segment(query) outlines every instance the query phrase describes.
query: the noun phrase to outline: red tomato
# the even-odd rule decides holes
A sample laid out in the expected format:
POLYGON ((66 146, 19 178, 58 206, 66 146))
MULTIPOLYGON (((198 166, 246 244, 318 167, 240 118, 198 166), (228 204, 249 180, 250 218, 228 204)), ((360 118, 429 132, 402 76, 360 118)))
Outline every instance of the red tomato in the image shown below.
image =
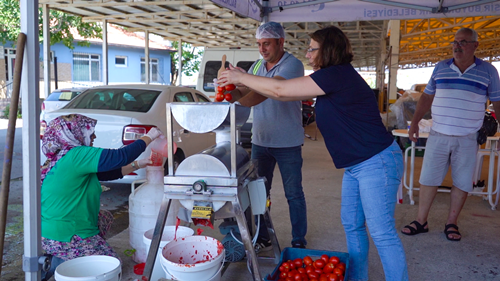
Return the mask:
POLYGON ((345 263, 340 262, 340 264, 339 262, 336 266, 336 268, 340 268, 345 271, 346 267, 345 263))
POLYGON ((224 99, 224 94, 220 93, 217 93, 215 99, 217 102, 222 102, 224 99))
POLYGON ((335 268, 335 265, 331 263, 327 263, 324 267, 323 270, 324 272, 328 274, 328 273, 332 273, 335 268))
POLYGON ((225 86, 225 90, 227 91, 231 91, 235 89, 237 87, 233 84, 229 84, 225 86))
POLYGON ((219 86, 217 88, 217 92, 219 92, 224 93, 225 91, 225 87, 219 86))
POLYGON ((301 267, 297 268, 297 271, 302 274, 303 272, 304 274, 307 273, 305 268, 301 267))
POLYGON ((310 266, 313 265, 313 261, 311 257, 309 256, 307 256, 303 258, 303 261, 306 266, 310 266))
POLYGON ((330 281, 339 281, 339 276, 336 274, 331 274, 329 275, 327 280, 330 281))
POLYGON ((320 275, 315 272, 311 272, 309 273, 308 274, 309 278, 312 279, 318 279, 320 275))
POLYGON ((335 256, 331 256, 333 257, 330 257, 329 262, 335 265, 339 263, 340 261, 341 260, 337 257, 335 256))
POLYGON ((319 259, 314 262, 314 267, 318 269, 323 269, 324 265, 325 267, 325 261, 323 259, 319 259))
POLYGON ((319 257, 326 263, 324 264, 328 263, 329 259, 328 255, 324 254, 319 257))
POLYGON ((320 277, 323 273, 323 270, 318 268, 315 268, 314 272, 315 271, 320 277))
POLYGON ((295 266, 295 268, 301 268, 303 266, 303 262, 301 258, 297 258, 293 260, 293 262, 295 266))
POLYGON ((339 281, 344 281, 344 276, 342 275, 339 276, 339 281))
POLYGON ((339 275, 343 275, 344 273, 344 269, 337 267, 335 269, 334 267, 333 273, 339 275))
POLYGON ((315 269, 314 268, 312 265, 308 265, 304 268, 306 269, 306 273, 308 274, 312 272, 314 272, 315 269))
POLYGON ((284 279, 288 276, 287 272, 281 271, 280 275, 280 279, 284 279))
POLYGON ((288 272, 288 277, 292 277, 293 278, 297 273, 298 275, 298 271, 294 269, 288 272))
POLYGON ((298 273, 292 278, 296 281, 302 281, 302 278, 300 274, 298 273))
POLYGON ((232 95, 230 93, 226 93, 225 96, 226 101, 231 101, 232 99, 232 95))
POLYGON ((328 281, 328 279, 326 275, 322 275, 321 277, 320 275, 319 281, 328 281))

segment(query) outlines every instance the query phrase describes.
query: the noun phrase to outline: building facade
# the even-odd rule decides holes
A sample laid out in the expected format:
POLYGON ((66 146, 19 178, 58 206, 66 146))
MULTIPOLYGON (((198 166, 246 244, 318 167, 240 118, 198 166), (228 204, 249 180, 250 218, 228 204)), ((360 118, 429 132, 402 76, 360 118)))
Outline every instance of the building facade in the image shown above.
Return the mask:
MULTIPOLYGON (((87 87, 104 84, 103 77, 103 51, 101 39, 87 39, 91 46, 79 46, 78 42, 83 40, 77 33, 73 32, 75 39, 73 50, 60 43, 51 46, 51 90, 64 88, 79 87, 87 87)), ((145 38, 113 25, 108 25, 108 84, 137 83, 145 83, 145 38)), ((161 43, 149 40, 149 58, 150 84, 170 84, 171 62, 170 53, 176 51, 161 43)), ((8 42, 0 47, 0 51, 4 54, 0 59, 0 99, 8 99, 12 88, 16 51, 14 42, 8 42)), ((44 88, 43 53, 43 46, 40 45, 40 98, 45 98, 44 88)))

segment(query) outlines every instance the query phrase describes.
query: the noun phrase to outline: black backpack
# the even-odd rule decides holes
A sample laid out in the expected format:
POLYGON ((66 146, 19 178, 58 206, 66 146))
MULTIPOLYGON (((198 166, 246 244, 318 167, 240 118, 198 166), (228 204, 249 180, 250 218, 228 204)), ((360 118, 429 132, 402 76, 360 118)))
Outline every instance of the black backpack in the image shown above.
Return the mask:
POLYGON ((485 143, 487 139, 488 136, 494 136, 496 133, 498 129, 498 124, 496 119, 492 116, 490 112, 485 112, 485 114, 483 124, 478 133, 477 141, 479 145, 481 145, 485 143))

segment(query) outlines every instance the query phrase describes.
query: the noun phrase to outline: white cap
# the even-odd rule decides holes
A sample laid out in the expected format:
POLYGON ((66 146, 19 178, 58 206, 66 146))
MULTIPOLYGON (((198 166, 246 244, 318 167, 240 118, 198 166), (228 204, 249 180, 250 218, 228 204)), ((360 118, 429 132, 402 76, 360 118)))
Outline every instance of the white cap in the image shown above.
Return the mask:
POLYGON ((257 29, 256 34, 256 39, 273 39, 285 38, 285 33, 283 28, 281 24, 274 22, 268 22, 263 24, 257 29))

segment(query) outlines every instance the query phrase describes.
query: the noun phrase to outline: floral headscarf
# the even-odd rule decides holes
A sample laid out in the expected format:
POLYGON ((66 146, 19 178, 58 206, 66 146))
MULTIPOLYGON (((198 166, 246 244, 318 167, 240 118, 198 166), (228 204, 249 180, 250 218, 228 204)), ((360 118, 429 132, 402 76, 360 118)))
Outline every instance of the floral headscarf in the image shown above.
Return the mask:
POLYGON ((77 146, 89 146, 91 143, 91 135, 94 133, 97 120, 78 114, 69 114, 71 115, 60 116, 48 123, 47 128, 42 140, 42 152, 46 155, 47 160, 41 168, 41 181, 42 183, 50 169, 55 165, 57 161, 63 157, 68 151, 77 146))

